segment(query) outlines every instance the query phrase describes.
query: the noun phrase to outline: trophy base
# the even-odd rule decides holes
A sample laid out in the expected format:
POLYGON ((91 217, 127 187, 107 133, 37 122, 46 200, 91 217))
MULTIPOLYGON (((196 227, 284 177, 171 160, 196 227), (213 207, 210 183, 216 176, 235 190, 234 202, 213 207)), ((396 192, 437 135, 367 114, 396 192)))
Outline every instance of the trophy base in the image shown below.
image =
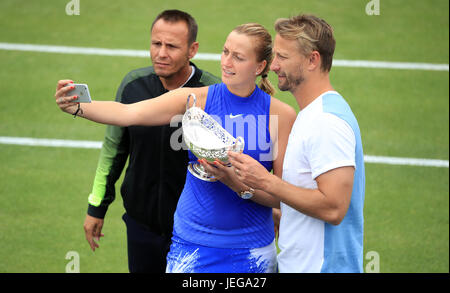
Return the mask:
POLYGON ((188 170, 191 174, 200 179, 204 181, 213 182, 218 180, 213 176, 207 173, 204 169, 199 163, 191 162, 190 162, 188 166, 188 170))

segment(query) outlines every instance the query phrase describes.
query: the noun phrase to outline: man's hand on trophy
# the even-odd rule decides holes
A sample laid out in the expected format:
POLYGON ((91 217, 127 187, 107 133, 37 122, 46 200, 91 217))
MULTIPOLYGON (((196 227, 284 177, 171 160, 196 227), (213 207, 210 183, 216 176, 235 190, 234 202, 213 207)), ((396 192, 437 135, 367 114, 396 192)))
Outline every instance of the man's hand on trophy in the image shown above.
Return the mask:
POLYGON ((241 154, 232 152, 228 152, 228 156, 229 160, 233 167, 238 178, 241 182, 254 189, 266 190, 266 185, 264 185, 268 183, 268 177, 272 175, 266 168, 253 158, 246 154, 241 154))

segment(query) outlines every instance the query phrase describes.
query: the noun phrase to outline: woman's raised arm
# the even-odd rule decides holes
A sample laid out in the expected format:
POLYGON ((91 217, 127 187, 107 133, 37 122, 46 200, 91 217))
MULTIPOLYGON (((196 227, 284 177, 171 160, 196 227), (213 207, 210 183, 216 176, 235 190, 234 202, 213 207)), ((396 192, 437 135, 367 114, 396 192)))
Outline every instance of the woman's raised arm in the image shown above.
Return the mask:
POLYGON ((73 88, 71 80, 59 80, 57 86, 55 96, 56 102, 61 110, 70 114, 82 117, 92 121, 100 123, 120 126, 141 125, 145 125, 149 126, 169 124, 173 116, 185 113, 187 97, 192 93, 196 95, 197 99, 197 106, 204 108, 208 91, 208 87, 194 88, 182 88, 171 91, 161 96, 136 103, 130 104, 126 104, 110 101, 93 101, 90 103, 79 103, 73 102, 77 97, 67 95, 73 88))

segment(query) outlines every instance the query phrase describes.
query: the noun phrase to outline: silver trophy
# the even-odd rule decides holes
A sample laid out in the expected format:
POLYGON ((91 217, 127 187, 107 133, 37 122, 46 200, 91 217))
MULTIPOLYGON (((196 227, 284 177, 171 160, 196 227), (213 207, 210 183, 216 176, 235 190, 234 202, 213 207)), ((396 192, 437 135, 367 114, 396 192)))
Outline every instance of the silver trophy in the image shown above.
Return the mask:
MULTIPOLYGON (((228 151, 238 152, 241 153, 244 149, 245 143, 242 137, 235 138, 229 133, 214 119, 200 108, 196 106, 196 95, 190 94, 187 99, 186 107, 186 111, 182 119, 182 123, 183 137, 186 144, 190 151, 199 159, 205 159, 210 162, 214 162, 217 159, 223 162, 229 167, 232 165, 228 162, 228 151), (193 105, 189 108, 189 102, 191 97, 193 97, 193 105)), ((188 166, 189 172, 199 179, 206 181, 216 181, 217 179, 205 171, 202 165, 197 162, 190 162, 188 166)))

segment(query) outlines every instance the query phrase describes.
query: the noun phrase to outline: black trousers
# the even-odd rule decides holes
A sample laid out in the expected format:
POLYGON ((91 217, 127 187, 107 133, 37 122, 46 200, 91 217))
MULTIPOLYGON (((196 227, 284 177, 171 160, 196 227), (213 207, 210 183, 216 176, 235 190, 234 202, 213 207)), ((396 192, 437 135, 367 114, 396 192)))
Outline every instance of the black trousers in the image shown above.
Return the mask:
POLYGON ((125 213, 122 217, 126 225, 127 229, 128 264, 130 273, 164 273, 166 268, 166 257, 168 252, 169 252, 171 241, 170 237, 159 235, 151 231, 145 226, 133 219, 125 213))

